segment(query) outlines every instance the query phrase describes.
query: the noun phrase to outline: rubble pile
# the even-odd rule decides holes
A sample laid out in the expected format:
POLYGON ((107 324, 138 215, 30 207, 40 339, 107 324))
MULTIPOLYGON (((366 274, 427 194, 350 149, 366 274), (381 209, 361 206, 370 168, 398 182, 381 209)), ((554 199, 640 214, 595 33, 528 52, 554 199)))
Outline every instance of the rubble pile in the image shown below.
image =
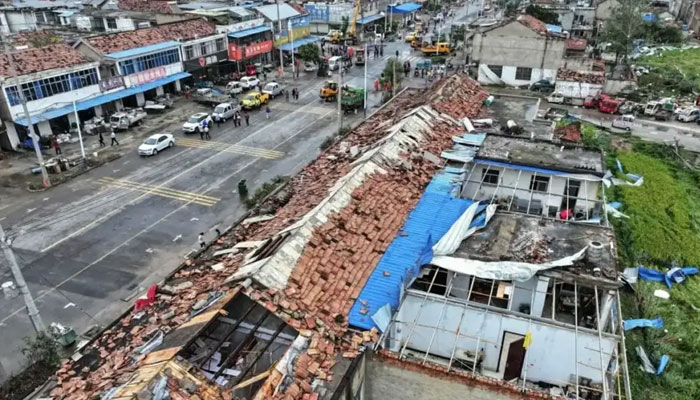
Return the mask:
POLYGON ((557 80, 583 83, 596 84, 603 84, 605 81, 605 76, 604 72, 592 71, 580 71, 560 68, 557 73, 557 80))
POLYGON ((120 0, 118 3, 118 8, 123 10, 145 12, 161 13, 165 14, 169 14, 173 13, 173 9, 169 1, 165 0, 120 0))
POLYGON ((79 52, 66 44, 60 43, 40 48, 29 48, 24 50, 13 52, 12 56, 15 63, 16 75, 12 73, 7 54, 0 54, 0 76, 6 77, 19 76, 59 68, 66 68, 71 66, 91 62, 79 52))
POLYGON ((578 121, 567 125, 557 126, 554 131, 555 136, 564 141, 573 142, 580 142, 582 138, 581 131, 581 125, 578 121))
MULTIPOLYGON (((186 40, 211 35, 216 33, 214 25, 202 19, 195 19, 185 21, 161 25, 151 28, 133 30, 90 37, 85 39, 91 46, 103 53, 107 54, 168 41, 179 40, 186 40)), ((148 3, 161 3, 168 5, 166 1, 156 1, 148 3)))
POLYGON ((475 81, 464 78, 458 75, 453 75, 443 81, 442 85, 437 89, 435 94, 431 100, 434 108, 439 111, 450 115, 456 119, 471 118, 476 117, 479 113, 481 106, 488 96, 488 92, 484 89, 475 81))

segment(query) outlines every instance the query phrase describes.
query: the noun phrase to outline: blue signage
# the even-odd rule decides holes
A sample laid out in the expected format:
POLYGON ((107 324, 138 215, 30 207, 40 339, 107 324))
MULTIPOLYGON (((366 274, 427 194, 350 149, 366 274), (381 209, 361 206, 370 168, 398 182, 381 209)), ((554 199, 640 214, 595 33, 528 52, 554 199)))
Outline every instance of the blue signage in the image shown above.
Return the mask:
POLYGON ((307 4, 303 6, 309 13, 310 20, 317 21, 329 21, 330 17, 329 7, 326 5, 317 5, 307 4))
POLYGON ((309 26, 310 24, 310 16, 308 15, 304 15, 302 16, 296 17, 294 18, 290 18, 289 23, 290 24, 292 29, 309 26))

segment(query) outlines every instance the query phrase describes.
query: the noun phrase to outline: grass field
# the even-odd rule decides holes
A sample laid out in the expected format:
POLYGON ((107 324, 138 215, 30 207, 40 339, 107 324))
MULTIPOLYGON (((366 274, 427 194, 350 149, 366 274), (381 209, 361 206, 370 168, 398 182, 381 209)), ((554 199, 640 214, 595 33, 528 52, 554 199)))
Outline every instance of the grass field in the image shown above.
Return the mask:
POLYGON ((647 56, 636 60, 636 64, 655 67, 651 73, 643 75, 639 79, 639 86, 644 90, 656 93, 660 95, 690 95, 693 91, 697 92, 700 87, 700 49, 688 49, 684 50, 674 50, 664 51, 660 56, 647 56))

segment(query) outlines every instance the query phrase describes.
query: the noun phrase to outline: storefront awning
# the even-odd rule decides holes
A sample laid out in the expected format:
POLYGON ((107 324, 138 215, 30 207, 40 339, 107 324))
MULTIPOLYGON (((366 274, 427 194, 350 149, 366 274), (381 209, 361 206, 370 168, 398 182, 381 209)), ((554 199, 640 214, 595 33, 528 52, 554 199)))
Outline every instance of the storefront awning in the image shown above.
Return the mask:
MULTIPOLYGON (((136 94, 145 92, 166 84, 191 76, 191 74, 186 72, 181 72, 173 75, 146 83, 142 85, 136 86, 110 93, 94 97, 89 99, 76 102, 76 107, 78 111, 84 110, 104 104, 136 94)), ((73 112, 73 105, 69 104, 62 107, 48 110, 30 117, 33 124, 63 116, 73 112)), ((25 126, 27 125, 25 119, 13 121, 16 123, 25 126)))
POLYGON ((293 48, 291 43, 286 43, 278 47, 280 49, 284 51, 291 51, 292 49, 296 49, 301 46, 310 43, 316 42, 321 40, 322 38, 318 36, 309 36, 297 40, 293 40, 293 48))
POLYGON ((422 8, 423 7, 419 4, 415 3, 405 3, 400 5, 392 7, 389 7, 389 12, 397 14, 406 14, 414 12, 422 8))
POLYGON ((356 22, 359 24, 363 24, 361 25, 367 24, 372 22, 383 18, 383 15, 376 14, 361 19, 356 22))
POLYGON ((263 32, 270 31, 271 29, 269 26, 265 25, 261 26, 260 26, 239 31, 229 33, 228 36, 232 38, 241 38, 255 34, 263 32))

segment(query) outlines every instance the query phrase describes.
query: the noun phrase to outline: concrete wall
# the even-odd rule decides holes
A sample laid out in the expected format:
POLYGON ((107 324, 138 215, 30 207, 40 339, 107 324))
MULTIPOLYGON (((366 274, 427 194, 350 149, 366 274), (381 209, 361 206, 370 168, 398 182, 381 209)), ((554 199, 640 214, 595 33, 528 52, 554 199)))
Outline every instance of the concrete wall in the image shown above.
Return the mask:
MULTIPOLYGON (((498 28, 476 34, 474 40, 472 48, 472 59, 481 64, 503 66, 502 83, 509 85, 526 85, 544 79, 555 77, 557 69, 562 65, 562 61, 565 54, 565 39, 541 35, 515 21, 498 28), (530 80, 515 80, 515 73, 516 67, 527 67, 533 69, 530 80)), ((479 74, 481 83, 495 83, 486 81, 486 73, 480 70, 479 74)))
POLYGON ((595 14, 595 18, 603 23, 611 18, 614 8, 620 4, 615 0, 605 0, 598 4, 596 8, 595 14))
MULTIPOLYGON (((475 183, 468 183, 462 193, 464 197, 480 200, 490 200, 496 190, 495 199, 506 198, 514 194, 514 187, 518 187, 514 195, 521 199, 530 199, 530 192, 529 188, 531 178, 535 173, 523 170, 519 176, 519 170, 478 164, 470 178, 475 183), (479 185, 488 166, 489 171, 498 170, 500 183, 498 187, 494 184, 483 183, 479 189, 479 185)), ((588 180, 586 184, 582 181, 574 210, 585 213, 585 209, 594 207, 600 182, 588 180)), ((547 206, 555 208, 561 206, 562 197, 548 196, 548 193, 533 192, 532 200, 540 200, 543 207, 543 212, 547 213, 547 206)), ((547 175, 538 172, 536 176, 546 176, 550 177, 549 186, 549 193, 556 195, 563 195, 565 190, 566 178, 561 176, 547 175)), ((591 175, 583 175, 589 179, 598 179, 591 175)))
POLYGON ((582 99, 588 96, 595 96, 602 93, 603 85, 599 84, 594 84, 570 81, 566 81, 558 80, 555 85, 555 90, 561 93, 565 96, 569 97, 582 99))
POLYGON ((376 400, 455 400, 459 399, 478 400, 512 400, 512 397, 493 391, 489 391, 446 379, 442 379, 406 369, 385 362, 377 356, 367 357, 366 368, 365 399, 376 400))
MULTIPOLYGON (((436 325, 443 330, 436 331, 430 352, 433 356, 450 359, 455 341, 455 332, 459 329, 460 335, 456 340, 456 349, 474 351, 479 339, 479 349, 483 349, 485 356, 483 368, 493 371, 497 370, 504 334, 508 332, 521 335, 531 332, 532 342, 527 351, 527 379, 534 382, 541 381, 562 385, 570 382, 571 376, 576 374, 576 358, 579 362, 578 369, 579 376, 591 378, 595 382, 601 382, 602 376, 600 367, 599 342, 597 332, 579 328, 577 336, 573 327, 568 328, 534 320, 530 323, 526 318, 505 312, 488 311, 467 306, 463 303, 451 302, 444 303, 444 299, 430 295, 423 304, 425 293, 413 290, 409 290, 403 303, 397 314, 396 320, 410 323, 416 320, 423 326, 416 326, 409 338, 410 326, 406 324, 392 324, 392 351, 400 351, 400 345, 408 341, 408 348, 426 352, 436 325)), ((616 340, 603 335, 602 342, 604 367, 608 366, 616 340)))
POLYGON ((30 11, 21 11, 17 10, 15 11, 5 11, 5 15, 8 23, 10 32, 14 33, 19 32, 25 30, 37 30, 37 24, 36 17, 34 13, 30 11))

